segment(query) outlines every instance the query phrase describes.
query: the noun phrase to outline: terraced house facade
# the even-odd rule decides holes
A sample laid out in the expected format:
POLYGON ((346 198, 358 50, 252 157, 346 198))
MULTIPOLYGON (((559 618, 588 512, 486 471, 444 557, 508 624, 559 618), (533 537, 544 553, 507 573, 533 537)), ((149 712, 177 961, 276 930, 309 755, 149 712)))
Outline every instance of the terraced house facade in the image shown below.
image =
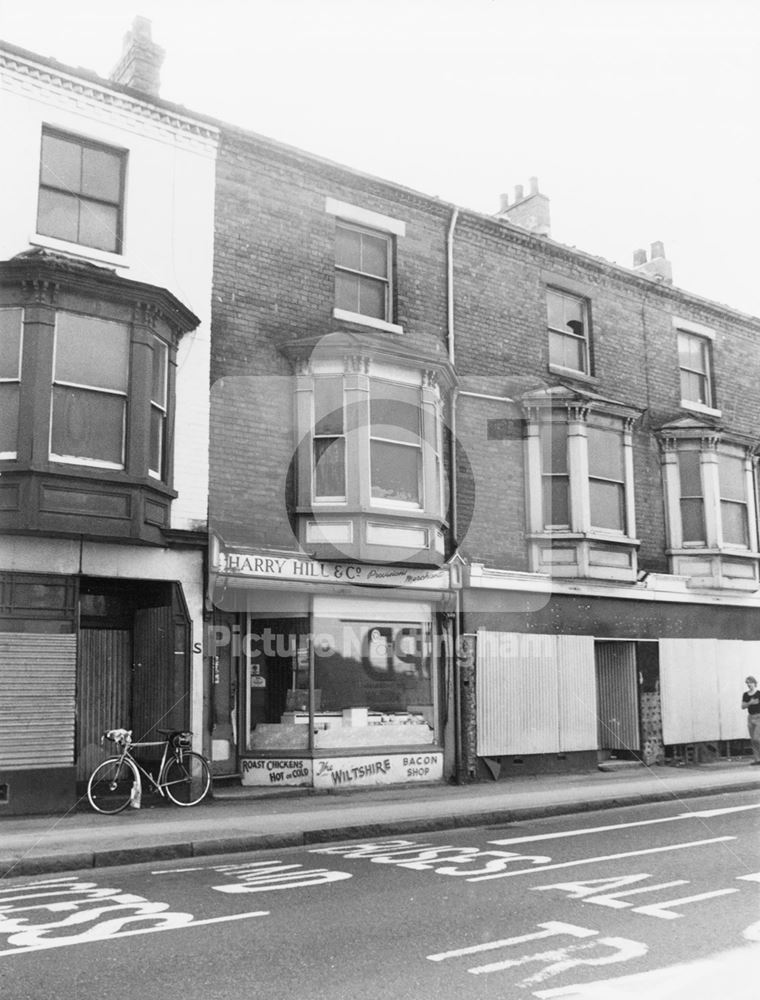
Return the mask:
POLYGON ((0 811, 64 808, 99 754, 98 732, 114 724, 147 732, 158 725, 188 726, 221 782, 324 789, 447 780, 508 779, 513 773, 592 768, 612 756, 655 763, 742 750, 745 734, 739 696, 760 644, 756 459, 760 424, 760 321, 676 287, 662 245, 636 252, 628 269, 552 240, 548 200, 534 180, 485 216, 166 103, 156 94, 161 54, 139 18, 110 82, 3 45, 3 100, 19 143, 3 155, 7 208, 0 267, 0 586, 0 811), (34 778, 40 763, 56 772, 43 797, 34 778))

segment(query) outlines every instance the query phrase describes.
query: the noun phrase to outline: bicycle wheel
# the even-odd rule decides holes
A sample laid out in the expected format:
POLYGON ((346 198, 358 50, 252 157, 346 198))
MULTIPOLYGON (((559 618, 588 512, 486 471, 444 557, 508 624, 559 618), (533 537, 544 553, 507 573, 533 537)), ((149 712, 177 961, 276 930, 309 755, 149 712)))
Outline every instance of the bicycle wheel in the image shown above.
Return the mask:
POLYGON ((106 814, 117 814, 129 805, 134 784, 140 781, 138 772, 133 762, 117 757, 111 757, 99 764, 93 771, 88 782, 87 793, 90 804, 96 811, 106 814))
POLYGON ((175 757, 168 761, 159 782, 166 792, 171 801, 180 806, 192 806, 200 802, 206 795, 210 786, 211 777, 209 766, 205 758, 194 752, 187 751, 182 753, 181 758, 175 757))

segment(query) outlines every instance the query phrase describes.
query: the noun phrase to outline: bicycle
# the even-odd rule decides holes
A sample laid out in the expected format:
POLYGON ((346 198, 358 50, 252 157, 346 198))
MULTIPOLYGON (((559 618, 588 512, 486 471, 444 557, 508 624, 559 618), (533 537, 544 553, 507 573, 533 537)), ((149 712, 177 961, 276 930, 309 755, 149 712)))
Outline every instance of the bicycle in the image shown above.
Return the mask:
POLYGON ((203 756, 190 750, 190 732, 173 730, 156 730, 165 738, 160 741, 132 741, 132 732, 124 729, 113 729, 102 734, 101 745, 106 739, 115 743, 120 749, 117 755, 110 757, 96 766, 90 776, 87 787, 87 796, 92 807, 98 812, 111 815, 121 812, 130 804, 139 807, 142 791, 142 776, 148 779, 157 791, 177 805, 187 807, 196 805, 206 796, 211 784, 210 766, 203 756), (157 779, 133 757, 133 748, 164 747, 157 779))

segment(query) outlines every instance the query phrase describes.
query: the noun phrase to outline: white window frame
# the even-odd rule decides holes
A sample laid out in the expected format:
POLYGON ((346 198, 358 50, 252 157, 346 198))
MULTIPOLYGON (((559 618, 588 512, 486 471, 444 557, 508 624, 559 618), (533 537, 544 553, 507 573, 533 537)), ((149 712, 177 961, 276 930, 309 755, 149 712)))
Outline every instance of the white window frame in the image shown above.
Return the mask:
MULTIPOLYGON (((16 376, 0 376, 0 384, 7 385, 16 385, 18 389, 19 400, 20 400, 23 358, 24 340, 24 311, 22 307, 18 306, 9 306, 2 309, 3 312, 18 311, 19 315, 18 363, 16 376)), ((0 460, 15 460, 18 456, 18 447, 14 450, 4 451, 0 451, 0 460)), ((18 445, 18 435, 20 428, 20 420, 16 429, 18 445)))
POLYGON ((152 428, 152 416, 154 411, 160 413, 161 423, 161 432, 159 444, 159 469, 150 468, 150 445, 149 449, 148 470, 149 477, 163 482, 166 478, 166 439, 168 419, 169 387, 169 369, 170 357, 168 344, 160 338, 154 335, 152 339, 152 349, 160 351, 163 355, 163 404, 153 398, 153 385, 151 389, 149 428, 149 434, 152 428))
POLYGON ((549 365, 552 370, 570 372, 587 378, 591 376, 591 339, 589 302, 586 297, 556 286, 551 285, 546 287, 545 299, 547 311, 547 329, 549 336, 548 348, 549 356, 549 365), (548 307, 550 295, 555 295, 561 298, 572 300, 580 304, 583 324, 583 335, 580 336, 567 329, 562 329, 552 326, 549 321, 549 311, 548 307), (554 334, 581 343, 583 347, 583 368, 570 367, 552 359, 551 348, 551 334, 554 334))
POLYGON ((680 406, 684 409, 701 414, 716 416, 721 416, 721 411, 715 405, 714 359, 713 354, 713 348, 716 337, 715 331, 710 327, 690 320, 672 316, 672 323, 676 338, 676 352, 678 364, 680 406), (684 397, 682 389, 682 374, 684 370, 681 366, 679 357, 678 338, 680 334, 694 338, 698 338, 704 343, 707 362, 707 371, 705 375, 710 404, 708 405, 684 397))

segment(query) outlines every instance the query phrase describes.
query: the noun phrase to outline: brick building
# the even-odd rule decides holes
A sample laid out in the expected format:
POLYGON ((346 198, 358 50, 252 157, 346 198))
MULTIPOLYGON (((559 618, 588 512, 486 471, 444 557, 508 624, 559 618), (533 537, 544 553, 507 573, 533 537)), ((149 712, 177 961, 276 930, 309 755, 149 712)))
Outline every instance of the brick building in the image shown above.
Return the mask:
POLYGON ((17 812, 66 806, 99 753, 97 737, 106 726, 190 725, 219 777, 256 785, 333 787, 500 777, 532 770, 587 768, 612 755, 653 761, 740 746, 745 734, 738 697, 760 643, 756 455, 760 417, 758 320, 675 288, 661 244, 623 268, 551 240, 548 200, 534 182, 488 217, 167 104, 157 96, 160 54, 139 18, 111 82, 3 45, 3 109, 20 141, 2 157, 8 222, 0 238, 0 525, 0 680, 0 808, 17 812), (53 776, 43 795, 33 781, 39 763, 53 776))
POLYGON ((151 42, 149 25, 139 18, 125 40, 124 57, 109 81, 4 44, 0 48, 0 112, 8 137, 0 157, 3 223, 0 247, 0 814, 68 809, 100 754, 103 730, 122 725, 155 739, 155 726, 203 728, 204 679, 201 641, 207 540, 209 325, 212 260, 215 127, 161 102, 156 93, 162 52, 151 42))
POLYGON ((758 365, 758 320, 674 288, 662 245, 637 253, 630 270, 551 241, 548 200, 534 182, 492 217, 464 210, 224 125, 218 163, 212 365, 211 529, 216 668, 214 738, 218 770, 241 771, 247 783, 360 784, 451 776, 467 778, 585 767, 612 756, 651 760, 736 746, 746 733, 737 700, 760 641, 755 455, 760 399, 751 377, 758 365))

